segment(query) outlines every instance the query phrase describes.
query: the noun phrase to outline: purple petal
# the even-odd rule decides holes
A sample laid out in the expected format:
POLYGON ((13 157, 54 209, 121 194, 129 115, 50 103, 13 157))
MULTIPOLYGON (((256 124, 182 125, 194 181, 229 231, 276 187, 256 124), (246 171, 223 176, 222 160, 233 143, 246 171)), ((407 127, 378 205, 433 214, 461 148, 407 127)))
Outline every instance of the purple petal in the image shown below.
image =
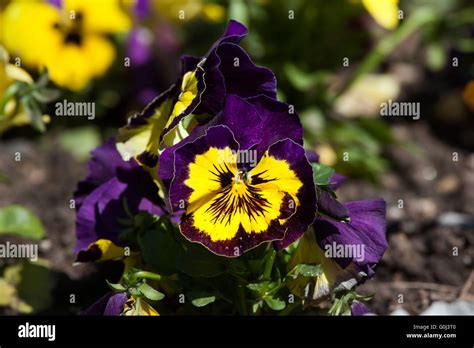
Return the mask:
POLYGON ((134 28, 130 33, 128 38, 127 49, 128 55, 130 59, 133 66, 138 65, 150 64, 150 60, 152 59, 152 51, 151 46, 153 41, 153 37, 151 33, 148 29, 144 28, 134 28))
POLYGON ((309 162, 312 163, 319 163, 319 160, 320 156, 315 151, 311 150, 306 150, 306 156, 309 162))
POLYGON ((327 216, 335 219, 339 221, 344 221, 349 217, 349 213, 345 206, 336 199, 332 194, 321 188, 319 188, 319 193, 317 203, 318 208, 318 212, 322 213, 327 216))
POLYGON ((371 314, 371 312, 369 308, 363 303, 358 301, 353 301, 352 305, 351 306, 351 315, 354 316, 361 316, 369 314, 371 314))
POLYGON ((338 173, 334 173, 331 177, 329 181, 329 188, 333 189, 331 190, 335 190, 337 189, 346 181, 347 177, 343 175, 338 173))
POLYGON ((261 95, 247 99, 256 109, 262 120, 262 127, 261 140, 257 148, 259 156, 274 143, 283 139, 290 139, 298 144, 303 145, 303 129, 298 116, 288 104, 274 100, 266 96, 261 95))
POLYGON ((370 200, 349 202, 344 204, 349 212, 351 222, 345 223, 332 220, 322 217, 318 217, 314 223, 314 229, 319 246, 326 251, 326 247, 340 246, 347 246, 353 248, 362 248, 363 252, 363 257, 357 257, 353 255, 345 255, 345 257, 334 257, 334 260, 343 268, 347 268, 351 263, 355 265, 356 269, 364 273, 369 277, 373 275, 374 271, 373 269, 380 260, 387 247, 386 232, 385 207, 385 201, 381 199, 370 200))
POLYGON ((118 168, 128 169, 137 166, 133 161, 128 162, 123 161, 115 146, 115 139, 111 138, 107 142, 93 150, 91 158, 88 162, 88 174, 85 180, 78 183, 78 186, 74 194, 76 205, 76 209, 79 209, 85 197, 97 187, 112 178, 118 168))
POLYGON ((183 55, 182 57, 181 55, 182 75, 189 71, 195 70, 198 64, 201 60, 201 58, 193 56, 187 55, 183 55))
POLYGON ((128 294, 124 293, 125 292, 119 292, 121 293, 116 293, 110 297, 109 301, 107 303, 106 307, 104 311, 104 316, 117 316, 121 314, 123 312, 124 306, 128 300, 128 294))
POLYGON ((261 94, 269 96, 271 98, 276 99, 276 80, 275 76, 271 70, 263 67, 259 67, 254 64, 248 54, 242 48, 235 44, 231 43, 227 43, 218 45, 216 52, 220 59, 219 70, 224 77, 226 92, 228 94, 236 94, 244 98, 252 97, 261 94))
POLYGON ((136 16, 140 19, 144 19, 150 12, 150 1, 148 0, 137 0, 134 7, 134 12, 136 16))
POLYGON ((120 315, 123 311, 124 306, 128 299, 128 295, 125 293, 116 293, 109 291, 92 305, 80 313, 81 315, 100 316, 105 315, 112 316, 116 316, 120 315))

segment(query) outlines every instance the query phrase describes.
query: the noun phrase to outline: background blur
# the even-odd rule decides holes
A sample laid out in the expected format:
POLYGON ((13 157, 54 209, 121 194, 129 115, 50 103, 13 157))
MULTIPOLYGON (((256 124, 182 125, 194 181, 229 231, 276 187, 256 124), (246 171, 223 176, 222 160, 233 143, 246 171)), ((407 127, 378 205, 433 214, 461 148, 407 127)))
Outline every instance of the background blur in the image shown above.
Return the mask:
MULTIPOLYGON (((333 0, 232 0, 228 1, 181 0, 117 1, 120 11, 131 21, 125 32, 105 34, 115 48, 114 60, 102 75, 85 82, 84 87, 68 86, 68 82, 49 82, 47 89, 60 91, 59 100, 96 102, 96 118, 55 116, 55 101, 40 104, 39 120, 34 121, 34 112, 26 107, 27 121, 7 123, 5 116, 0 116, 0 241, 33 241, 39 244, 41 261, 36 264, 0 259, 0 314, 49 313, 72 314, 91 303, 107 290, 103 279, 121 275, 114 263, 73 266, 75 214, 69 203, 78 180, 84 178, 89 151, 112 135, 135 112, 174 82, 180 69, 179 58, 181 54, 203 55, 224 29, 229 18, 246 24, 250 35, 241 43, 256 63, 271 68, 277 76, 279 97, 295 106, 305 127, 306 146, 320 153, 322 161, 350 178, 338 192, 341 201, 382 197, 387 201, 389 247, 373 278, 360 288, 363 293, 376 293, 369 305, 376 314, 389 314, 396 310, 419 315, 437 301, 458 302, 457 310, 473 311, 474 290, 474 6, 470 0, 443 0, 381 1, 376 5, 369 1, 333 0), (420 118, 381 116, 381 104, 391 101, 420 103, 420 118)), ((0 0, 0 45, 6 46, 11 64, 20 56, 5 33, 8 21, 5 14, 12 2, 0 0)), ((33 65, 21 66, 36 82, 42 74, 33 65)), ((0 88, 0 101, 8 91, 0 88)))

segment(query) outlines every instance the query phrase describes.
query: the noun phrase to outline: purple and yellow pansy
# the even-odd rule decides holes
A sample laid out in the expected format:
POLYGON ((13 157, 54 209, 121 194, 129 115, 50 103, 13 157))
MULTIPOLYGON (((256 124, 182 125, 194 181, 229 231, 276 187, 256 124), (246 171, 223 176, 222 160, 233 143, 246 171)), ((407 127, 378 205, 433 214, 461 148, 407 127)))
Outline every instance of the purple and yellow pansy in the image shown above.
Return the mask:
POLYGON ((227 97, 225 110, 214 121, 220 123, 204 129, 198 128, 193 132, 200 135, 191 134, 189 142, 174 151, 174 173, 169 192, 171 207, 174 211, 183 211, 179 229, 188 240, 201 243, 211 251, 220 255, 235 257, 264 242, 277 241, 288 244, 303 234, 314 218, 316 200, 311 167, 300 144, 302 135, 298 119, 289 114, 285 104, 263 97, 246 100, 231 94, 227 97), (295 139, 287 138, 294 135, 295 139))

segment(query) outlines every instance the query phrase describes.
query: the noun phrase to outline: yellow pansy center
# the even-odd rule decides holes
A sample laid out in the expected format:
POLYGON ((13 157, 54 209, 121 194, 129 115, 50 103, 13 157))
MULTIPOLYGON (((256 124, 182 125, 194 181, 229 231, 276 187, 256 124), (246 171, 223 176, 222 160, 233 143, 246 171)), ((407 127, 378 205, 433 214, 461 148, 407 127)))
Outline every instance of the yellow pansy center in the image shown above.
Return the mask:
POLYGON ((53 27, 62 34, 64 38, 63 40, 64 44, 70 44, 81 45, 83 38, 83 16, 82 12, 78 11, 79 12, 71 12, 70 17, 62 17, 61 20, 54 23, 53 27))
POLYGON ((189 165, 189 178, 183 183, 193 190, 189 198, 186 214, 193 216, 193 224, 195 228, 208 235, 212 241, 222 241, 229 240, 235 237, 240 228, 248 234, 267 232, 272 223, 283 223, 289 208, 294 213, 299 202, 296 196, 303 184, 286 161, 274 157, 266 153, 262 157, 256 166, 248 170, 239 169, 237 164, 238 154, 227 147, 223 149, 212 147, 208 151, 195 157, 194 161, 189 165))

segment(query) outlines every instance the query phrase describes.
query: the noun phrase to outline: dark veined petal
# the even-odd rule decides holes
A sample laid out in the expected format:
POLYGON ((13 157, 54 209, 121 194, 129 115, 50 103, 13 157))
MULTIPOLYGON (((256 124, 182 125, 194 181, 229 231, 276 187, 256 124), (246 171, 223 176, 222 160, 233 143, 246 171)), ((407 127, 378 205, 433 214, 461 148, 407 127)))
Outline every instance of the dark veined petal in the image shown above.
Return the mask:
POLYGON ((215 253, 226 256, 234 257, 266 241, 282 240, 287 233, 301 235, 314 218, 314 189, 311 168, 304 155, 304 148, 288 139, 273 144, 259 160, 254 162, 252 166, 243 165, 239 145, 230 129, 225 126, 216 126, 208 129, 205 135, 177 149, 175 153, 175 176, 170 187, 170 202, 174 210, 185 210, 181 219, 180 230, 187 239, 200 243, 215 253), (309 190, 302 187, 309 184, 309 190), (303 215, 311 210, 309 216, 303 215))

